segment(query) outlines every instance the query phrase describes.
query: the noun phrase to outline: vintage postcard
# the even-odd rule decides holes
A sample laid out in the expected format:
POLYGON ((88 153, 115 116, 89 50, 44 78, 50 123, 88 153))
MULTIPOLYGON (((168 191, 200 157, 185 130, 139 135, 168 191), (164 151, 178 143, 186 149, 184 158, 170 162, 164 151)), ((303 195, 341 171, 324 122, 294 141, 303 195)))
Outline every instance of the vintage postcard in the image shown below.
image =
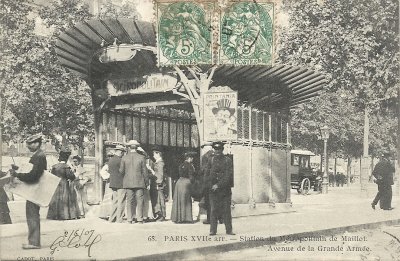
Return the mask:
POLYGON ((1 0, 0 127, 0 260, 299 260, 400 260, 399 95, 399 1, 311 0, 196 0, 190 1, 168 0, 143 1, 127 0, 1 0))

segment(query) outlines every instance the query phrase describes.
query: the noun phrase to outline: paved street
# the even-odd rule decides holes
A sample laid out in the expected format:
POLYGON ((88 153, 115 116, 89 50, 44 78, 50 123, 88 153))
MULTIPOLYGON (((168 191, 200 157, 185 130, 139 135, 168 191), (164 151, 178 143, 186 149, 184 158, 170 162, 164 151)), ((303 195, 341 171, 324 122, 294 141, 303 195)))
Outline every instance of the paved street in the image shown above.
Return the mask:
POLYGON ((216 254, 201 255, 204 260, 317 260, 396 260, 400 260, 400 244, 397 240, 400 236, 400 227, 396 225, 394 226, 383 226, 379 228, 363 230, 352 232, 344 232, 327 236, 302 237, 277 243, 255 248, 232 251, 216 254))
MULTIPOLYGON (((153 260, 175 259, 196 260, 209 260, 214 254, 234 250, 238 250, 254 247, 260 247, 274 242, 278 247, 282 243, 281 236, 305 237, 312 235, 320 235, 327 237, 346 232, 361 236, 367 235, 367 244, 372 244, 370 254, 376 251, 381 253, 381 248, 373 248, 374 243, 382 239, 377 238, 378 233, 369 233, 364 229, 374 229, 383 225, 396 225, 400 223, 400 208, 396 208, 392 211, 372 210, 370 206, 371 199, 360 194, 358 186, 331 188, 329 194, 325 195, 313 193, 306 196, 292 192, 293 212, 286 213, 238 218, 233 220, 234 229, 236 236, 224 236, 224 227, 219 226, 218 237, 209 238, 208 233, 209 227, 200 223, 178 225, 169 221, 161 223, 148 223, 143 225, 119 224, 110 224, 105 221, 95 217, 71 221, 42 221, 42 250, 21 251, 20 246, 26 239, 27 228, 25 223, 20 223, 1 226, 1 260, 13 260, 24 257, 33 257, 33 261, 45 257, 56 260, 88 260, 92 259, 101 260, 142 259, 153 260), (78 235, 70 237, 70 233, 78 235)), ((295 253, 286 257, 297 257, 301 260, 308 255, 318 260, 318 257, 328 257, 324 260, 335 260, 335 253, 327 255, 316 251, 311 253, 295 253)), ((273 255, 267 255, 264 259, 278 260, 281 256, 275 252, 273 255)), ((352 257, 348 260, 358 260, 361 253, 357 252, 353 256, 346 253, 346 257, 352 257)), ((23 212, 23 202, 14 202, 16 208, 23 212)), ((219 259, 231 259, 233 253, 229 253, 225 256, 214 256, 219 259)), ((330 247, 328 243, 322 241, 322 247, 330 247)), ((398 204, 398 199, 394 198, 394 207, 398 204)), ((387 238, 387 245, 392 241, 385 236, 382 240, 387 238)), ((298 247, 298 242, 288 243, 298 247)), ((245 250, 244 255, 249 251, 257 250, 245 250)), ((292 237, 286 241, 291 242, 292 237)), ((258 259, 256 254, 253 259, 258 259)))

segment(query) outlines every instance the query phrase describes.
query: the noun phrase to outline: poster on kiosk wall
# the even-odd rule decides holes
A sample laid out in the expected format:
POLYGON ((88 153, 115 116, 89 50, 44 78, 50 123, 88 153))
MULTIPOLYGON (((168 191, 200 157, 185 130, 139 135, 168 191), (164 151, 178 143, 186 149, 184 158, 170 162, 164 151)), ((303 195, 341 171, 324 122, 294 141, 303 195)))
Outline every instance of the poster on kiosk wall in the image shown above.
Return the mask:
POLYGON ((224 92, 210 91, 204 95, 204 140, 209 141, 228 141, 237 140, 237 92, 232 91, 224 92))

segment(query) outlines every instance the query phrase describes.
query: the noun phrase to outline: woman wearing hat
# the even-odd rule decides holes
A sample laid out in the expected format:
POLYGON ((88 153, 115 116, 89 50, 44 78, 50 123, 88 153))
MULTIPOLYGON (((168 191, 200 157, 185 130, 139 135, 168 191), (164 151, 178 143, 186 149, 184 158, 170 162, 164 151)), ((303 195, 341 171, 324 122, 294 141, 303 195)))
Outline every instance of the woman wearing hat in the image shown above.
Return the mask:
POLYGON ((190 190, 191 184, 193 182, 195 173, 195 169, 193 164, 193 160, 195 153, 191 152, 187 152, 185 155, 185 160, 179 167, 179 178, 176 183, 173 198, 173 202, 171 216, 171 220, 176 223, 193 223, 192 208, 192 202, 190 190))
POLYGON ((70 189, 70 184, 75 178, 74 174, 67 162, 71 152, 67 147, 62 147, 59 156, 59 163, 55 164, 52 168, 51 173, 61 178, 60 182, 54 194, 49 206, 47 217, 48 219, 59 220, 65 220, 74 219, 78 218, 79 214, 77 207, 77 199, 76 192, 72 189, 70 189))

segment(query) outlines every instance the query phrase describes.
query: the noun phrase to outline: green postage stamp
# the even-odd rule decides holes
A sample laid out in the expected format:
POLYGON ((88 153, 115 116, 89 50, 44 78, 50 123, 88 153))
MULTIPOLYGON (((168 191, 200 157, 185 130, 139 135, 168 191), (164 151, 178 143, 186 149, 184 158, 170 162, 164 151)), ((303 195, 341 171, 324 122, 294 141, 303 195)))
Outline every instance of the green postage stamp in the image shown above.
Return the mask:
POLYGON ((245 65, 272 65, 273 39, 273 27, 274 7, 274 3, 257 2, 231 2, 222 12, 220 18, 220 43, 218 64, 245 65))
POLYGON ((211 20, 214 3, 205 3, 200 4, 193 2, 178 2, 160 2, 156 4, 157 25, 158 39, 158 63, 160 66, 173 65, 185 65, 212 64, 212 39, 211 20))
POLYGON ((156 5, 158 52, 158 62, 159 66, 181 65, 216 64, 243 65, 272 65, 274 21, 275 7, 274 2, 242 1, 203 1, 199 0, 194 2, 159 0, 156 5))

